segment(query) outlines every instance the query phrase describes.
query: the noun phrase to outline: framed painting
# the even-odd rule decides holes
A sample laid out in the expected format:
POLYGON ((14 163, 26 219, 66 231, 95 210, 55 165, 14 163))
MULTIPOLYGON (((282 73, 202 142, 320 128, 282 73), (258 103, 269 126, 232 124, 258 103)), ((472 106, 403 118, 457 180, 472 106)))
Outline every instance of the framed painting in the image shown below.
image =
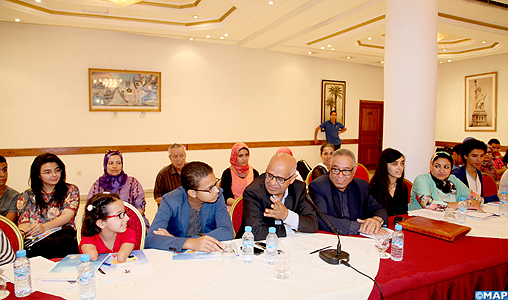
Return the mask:
POLYGON ((321 123, 322 123, 330 119, 330 111, 337 111, 337 121, 345 125, 345 96, 346 82, 342 81, 322 80, 321 105, 321 123))
POLYGON ((465 78, 465 131, 496 131, 497 123, 497 72, 496 72, 467 76, 465 78))
POLYGON ((89 68, 89 111, 137 111, 141 112, 152 111, 161 111, 161 89, 160 85, 161 79, 161 72, 135 71, 126 70, 94 69, 89 68))

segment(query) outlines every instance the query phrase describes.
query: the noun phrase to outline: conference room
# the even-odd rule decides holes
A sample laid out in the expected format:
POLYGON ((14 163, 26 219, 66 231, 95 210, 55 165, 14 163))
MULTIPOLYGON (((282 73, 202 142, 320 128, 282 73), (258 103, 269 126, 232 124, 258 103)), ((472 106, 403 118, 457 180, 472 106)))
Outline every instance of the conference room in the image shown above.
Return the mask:
MULTIPOLYGON (((350 149, 372 172, 377 161, 359 153, 368 146, 363 138, 369 135, 361 128, 370 115, 363 106, 373 104, 382 107, 382 125, 375 149, 396 148, 406 155, 406 178, 412 181, 418 175, 428 171, 428 162, 436 147, 460 142, 469 135, 485 141, 495 136, 506 144, 508 123, 504 115, 508 109, 507 96, 508 48, 508 21, 506 9, 474 1, 433 1, 433 7, 417 10, 397 6, 399 1, 272 1, 222 1, 218 0, 153 2, 133 4, 123 8, 109 1, 68 2, 68 9, 55 3, 4 0, 0 3, 1 61, 1 102, 3 137, 0 147, 0 154, 7 158, 9 165, 9 186, 21 192, 27 189, 30 165, 36 155, 45 152, 55 153, 66 163, 68 182, 77 185, 83 199, 93 183, 103 172, 103 157, 106 150, 117 149, 123 152, 125 172, 140 181, 147 196, 147 219, 153 221, 157 206, 150 197, 158 170, 169 164, 167 149, 173 143, 183 143, 187 149, 187 161, 204 161, 212 166, 217 176, 228 167, 231 147, 241 140, 251 148, 250 164, 262 174, 269 160, 279 147, 290 147, 296 160, 305 159, 312 167, 320 162, 319 146, 313 143, 314 128, 323 122, 322 93, 323 80, 345 82, 343 109, 339 114, 348 130, 341 135, 342 148, 350 149), (89 69, 97 69, 160 72, 160 111, 90 110, 89 69), (497 101, 493 107, 497 118, 489 130, 470 130, 466 121, 466 77, 496 72, 497 78, 497 101), (429 11, 434 15, 431 22, 397 26, 398 15, 416 20, 429 11), (424 46, 433 30, 430 50, 424 46), (405 33, 404 28, 414 30, 414 34, 405 33), (387 39, 388 31, 396 41, 387 39), (438 43, 438 33, 445 34, 438 43)), ((387 272, 382 261, 374 275, 387 272)), ((319 142, 324 143, 324 133, 318 133, 319 142)))

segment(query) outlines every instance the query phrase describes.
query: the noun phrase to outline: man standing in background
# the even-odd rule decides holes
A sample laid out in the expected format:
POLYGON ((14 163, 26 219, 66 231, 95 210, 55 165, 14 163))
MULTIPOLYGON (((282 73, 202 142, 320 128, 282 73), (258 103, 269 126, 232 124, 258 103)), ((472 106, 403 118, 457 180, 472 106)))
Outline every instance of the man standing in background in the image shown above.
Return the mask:
POLYGON ((324 122, 315 129, 314 140, 316 144, 318 143, 317 136, 320 129, 324 129, 327 143, 332 143, 337 151, 341 146, 341 140, 338 134, 344 133, 347 129, 343 124, 337 121, 337 111, 330 111, 330 120, 324 122))

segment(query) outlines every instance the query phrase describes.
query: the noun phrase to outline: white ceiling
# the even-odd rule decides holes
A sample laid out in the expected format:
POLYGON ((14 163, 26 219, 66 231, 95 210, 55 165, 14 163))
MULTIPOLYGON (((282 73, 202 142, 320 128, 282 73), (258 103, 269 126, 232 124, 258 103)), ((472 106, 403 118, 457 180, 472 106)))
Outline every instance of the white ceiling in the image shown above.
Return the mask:
MULTIPOLYGON (((268 4, 269 0, 147 0, 124 8, 106 0, 27 0, 0 0, 0 21, 13 22, 17 19, 25 23, 109 30, 182 39, 192 39, 197 42, 205 42, 333 59, 380 66, 384 53, 385 0, 273 0, 273 4, 268 4)), ((436 52, 440 62, 454 61, 499 54, 508 52, 508 9, 472 0, 438 0, 438 31, 444 34, 444 39, 439 42, 436 52)), ((503 5, 507 0, 495 0, 503 5)))

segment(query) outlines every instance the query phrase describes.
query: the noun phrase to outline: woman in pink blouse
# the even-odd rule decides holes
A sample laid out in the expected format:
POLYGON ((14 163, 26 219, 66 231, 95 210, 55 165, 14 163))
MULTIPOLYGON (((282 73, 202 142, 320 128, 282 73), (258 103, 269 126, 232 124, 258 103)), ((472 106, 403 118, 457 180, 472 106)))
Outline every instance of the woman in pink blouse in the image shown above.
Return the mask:
POLYGON ((64 257, 69 254, 78 252, 74 219, 79 206, 79 190, 77 186, 66 183, 66 176, 65 165, 55 154, 45 153, 36 157, 31 166, 30 175, 30 188, 20 195, 17 202, 18 216, 18 226, 25 238, 32 239, 50 230, 56 230, 59 226, 61 229, 42 239, 37 239, 32 242, 25 240, 25 248, 27 252, 27 257, 42 256, 48 258, 64 257))

